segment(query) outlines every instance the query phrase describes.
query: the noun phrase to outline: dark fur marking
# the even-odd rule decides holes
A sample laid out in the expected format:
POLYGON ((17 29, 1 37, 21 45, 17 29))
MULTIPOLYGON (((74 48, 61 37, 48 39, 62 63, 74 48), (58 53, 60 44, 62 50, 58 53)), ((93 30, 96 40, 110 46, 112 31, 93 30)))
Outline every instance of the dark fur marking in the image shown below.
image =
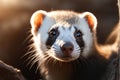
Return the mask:
POLYGON ((82 36, 83 36, 82 32, 75 27, 74 26, 75 30, 74 35, 76 39, 76 41, 81 49, 81 54, 83 51, 85 46, 84 41, 82 36), (80 35, 78 38, 77 34, 79 31, 80 35))
POLYGON ((58 37, 59 34, 58 27, 56 27, 52 29, 48 32, 49 36, 46 42, 46 45, 49 50, 50 48, 54 43, 55 42, 57 37, 58 37))

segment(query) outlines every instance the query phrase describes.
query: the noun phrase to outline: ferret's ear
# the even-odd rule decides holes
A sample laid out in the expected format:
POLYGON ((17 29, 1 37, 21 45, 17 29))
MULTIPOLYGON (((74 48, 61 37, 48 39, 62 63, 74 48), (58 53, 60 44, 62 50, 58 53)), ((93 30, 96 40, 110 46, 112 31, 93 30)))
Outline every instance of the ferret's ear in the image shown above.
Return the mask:
POLYGON ((85 12, 83 13, 82 14, 82 15, 86 20, 89 26, 92 31, 96 30, 97 24, 97 20, 95 16, 93 16, 95 15, 89 12, 85 12))
POLYGON ((44 19, 47 14, 47 12, 42 10, 38 10, 40 11, 37 11, 34 13, 33 14, 30 21, 32 27, 32 31, 35 33, 36 33, 42 24, 44 19))

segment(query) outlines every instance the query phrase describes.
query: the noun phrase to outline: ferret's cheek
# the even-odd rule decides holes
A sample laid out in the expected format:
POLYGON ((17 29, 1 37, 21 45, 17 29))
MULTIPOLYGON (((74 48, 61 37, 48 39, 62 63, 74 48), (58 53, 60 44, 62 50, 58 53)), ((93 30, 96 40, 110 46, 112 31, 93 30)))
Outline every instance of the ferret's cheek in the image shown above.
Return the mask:
POLYGON ((57 43, 57 39, 53 44, 50 49, 51 53, 54 53, 54 55, 59 55, 61 53, 61 49, 59 44, 57 43))
MULTIPOLYGON (((45 36, 41 35, 41 32, 39 32, 38 35, 34 36, 34 39, 33 37, 35 44, 36 49, 37 47, 38 52, 41 51, 45 52, 46 48, 46 47, 45 43, 48 36, 47 33, 45 36)), ((44 32, 44 34, 45 34, 45 33, 44 32)))

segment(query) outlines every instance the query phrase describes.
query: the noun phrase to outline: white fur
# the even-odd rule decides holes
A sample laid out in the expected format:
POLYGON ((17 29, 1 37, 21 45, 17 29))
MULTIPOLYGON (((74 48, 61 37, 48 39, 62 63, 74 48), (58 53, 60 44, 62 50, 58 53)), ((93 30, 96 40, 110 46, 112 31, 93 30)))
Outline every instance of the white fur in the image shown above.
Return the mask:
MULTIPOLYGON (((47 12, 42 10, 39 10, 35 12, 31 17, 30 22, 32 27, 32 31, 31 31, 33 35, 35 35, 34 32, 35 27, 34 23, 34 19, 37 14, 42 14, 47 15, 47 12)), ((40 24, 40 26, 41 26, 41 25, 40 24)))
POLYGON ((93 41, 93 35, 94 33, 90 31, 90 28, 86 20, 85 21, 85 16, 88 15, 89 15, 93 18, 94 22, 94 26, 92 30, 95 31, 96 31, 97 23, 97 19, 96 18, 92 13, 88 12, 83 12, 85 13, 79 14, 80 20, 81 21, 77 24, 80 25, 79 27, 81 31, 82 31, 84 35, 83 34, 83 38, 85 42, 85 47, 84 51, 83 56, 86 57, 91 54, 89 54, 91 49, 91 47, 92 49, 94 44, 93 41))
POLYGON ((80 19, 78 23, 76 24, 75 24, 78 28, 79 29, 82 31, 83 35, 83 39, 85 43, 85 46, 84 51, 82 55, 85 57, 86 57, 91 54, 89 54, 89 53, 93 45, 93 34, 90 29, 90 27, 89 27, 87 22, 86 22, 85 18, 81 17, 80 18, 80 19))
POLYGON ((93 30, 96 30, 97 24, 97 20, 95 16, 93 16, 95 15, 89 12, 85 12, 79 15, 82 19, 83 18, 87 15, 90 15, 93 19, 94 21, 94 25, 93 30))
POLYGON ((48 31, 52 25, 53 26, 55 23, 55 21, 51 18, 48 16, 46 15, 48 15, 45 11, 39 10, 41 11, 37 11, 32 15, 31 19, 30 23, 31 21, 32 31, 33 36, 34 34, 33 39, 35 43, 36 49, 37 47, 37 51, 41 57, 42 54, 43 56, 44 51, 45 53, 46 48, 45 43, 48 37, 48 31), (45 17, 43 21, 41 26, 40 27, 38 31, 38 33, 36 36, 34 33, 34 22, 33 24, 34 19, 33 21, 35 15, 39 13, 41 13, 45 15, 45 17))
MULTIPOLYGON (((36 45, 39 51, 38 50, 39 54, 39 55, 43 55, 43 57, 45 53, 44 53, 46 49, 46 45, 45 44, 48 37, 48 33, 49 29, 55 26, 59 26, 59 31, 60 33, 55 42, 51 48, 51 52, 47 53, 54 58, 59 60, 64 61, 61 57, 63 55, 61 50, 60 47, 63 43, 69 41, 67 42, 72 42, 74 46, 74 49, 71 55, 73 57, 67 60, 68 61, 74 60, 76 59, 81 55, 80 50, 76 50, 79 49, 81 48, 78 45, 74 36, 75 29, 72 27, 70 30, 69 27, 74 26, 75 26, 79 29, 80 29, 83 34, 83 38, 85 45, 85 47, 82 55, 85 57, 87 57, 88 56, 91 49, 93 45, 93 33, 92 33, 88 24, 84 17, 86 17, 84 16, 88 14, 90 15, 94 18, 95 22, 95 26, 94 29, 96 29, 97 21, 95 17, 92 13, 87 12, 80 14, 78 14, 79 19, 75 24, 71 24, 67 23, 67 21, 56 22, 56 20, 52 17, 54 14, 53 12, 51 17, 51 13, 47 13, 43 11, 42 12, 46 15, 42 24, 38 32, 38 35, 36 36, 34 36, 35 45, 36 45), (65 29, 65 30, 62 28, 63 26, 65 29), (40 52, 41 51, 43 52, 40 52)), ((33 20, 32 20, 34 16, 33 14, 33 17, 31 19, 31 24, 33 29, 34 29, 33 20)), ((37 14, 39 12, 38 10, 37 14)), ((64 13, 67 14, 67 13, 68 12, 64 13)))
POLYGON ((49 55, 61 61, 65 61, 66 62, 74 60, 78 58, 80 54, 80 49, 79 51, 80 48, 76 42, 74 35, 75 29, 73 26, 71 29, 69 29, 70 25, 66 26, 61 24, 61 27, 59 24, 59 29, 58 29, 60 33, 55 42, 51 48, 51 49, 54 53, 51 54, 50 52, 49 55), (60 48, 65 42, 70 42, 74 45, 74 49, 71 55, 72 57, 70 59, 66 60, 62 60, 61 58, 63 55, 63 54, 60 48), (62 27, 63 25, 64 29, 62 27), (57 57, 56 55, 57 53, 57 57))

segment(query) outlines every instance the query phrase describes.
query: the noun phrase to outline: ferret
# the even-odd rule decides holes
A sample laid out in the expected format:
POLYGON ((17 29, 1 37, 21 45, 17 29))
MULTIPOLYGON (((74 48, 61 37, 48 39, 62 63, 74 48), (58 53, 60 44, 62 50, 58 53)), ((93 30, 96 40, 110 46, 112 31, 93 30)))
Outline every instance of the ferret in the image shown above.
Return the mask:
POLYGON ((105 72, 108 64, 109 62, 109 58, 111 57, 112 53, 111 48, 109 45, 103 46, 98 44, 97 41, 96 34, 97 22, 97 18, 91 12, 87 12, 79 13, 72 11, 61 10, 48 12, 43 10, 39 10, 34 13, 33 14, 30 21, 32 28, 31 27, 31 32, 33 36, 34 45, 36 52, 35 57, 36 57, 35 61, 38 61, 40 72, 43 78, 43 80, 100 80, 102 76, 105 72))

